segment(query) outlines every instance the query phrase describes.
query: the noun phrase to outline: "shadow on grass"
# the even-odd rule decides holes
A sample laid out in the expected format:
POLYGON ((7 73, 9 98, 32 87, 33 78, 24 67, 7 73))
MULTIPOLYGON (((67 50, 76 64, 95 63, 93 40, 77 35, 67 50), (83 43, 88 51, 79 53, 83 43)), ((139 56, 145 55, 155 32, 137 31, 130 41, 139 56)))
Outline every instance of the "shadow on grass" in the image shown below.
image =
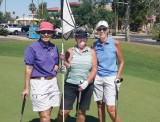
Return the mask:
MULTIPOLYGON (((86 115, 86 122, 98 122, 98 118, 88 115, 86 115)), ((68 116, 67 120, 65 121, 68 122, 76 122, 76 117, 68 116)), ((40 119, 38 118, 36 118, 29 121, 30 122, 40 122, 40 119)), ((51 119, 51 122, 56 122, 56 118, 55 120, 51 119)))
MULTIPOLYGON (((36 118, 29 121, 30 122, 40 122, 40 119, 38 118, 36 118)), ((56 122, 56 120, 51 119, 51 122, 56 122)))
MULTIPOLYGON (((86 115, 86 122, 98 122, 98 118, 94 117, 95 116, 86 115)), ((76 117, 68 116, 67 121, 65 122, 76 122, 76 117)))
POLYGON ((93 116, 87 115, 86 118, 86 122, 98 122, 99 121, 98 118, 97 118, 93 116))

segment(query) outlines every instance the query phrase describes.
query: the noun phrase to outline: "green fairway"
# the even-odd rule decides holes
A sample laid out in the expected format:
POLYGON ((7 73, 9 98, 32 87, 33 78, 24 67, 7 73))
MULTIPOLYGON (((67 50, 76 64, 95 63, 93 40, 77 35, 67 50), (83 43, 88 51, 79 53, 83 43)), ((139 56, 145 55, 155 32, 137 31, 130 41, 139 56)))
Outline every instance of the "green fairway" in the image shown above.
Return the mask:
MULTIPOLYGON (((123 53, 125 61, 125 65, 123 75, 124 81, 121 86, 119 94, 119 104, 118 113, 121 117, 123 122, 160 122, 159 114, 160 112, 160 105, 159 107, 160 99, 160 77, 159 73, 160 69, 160 46, 154 46, 143 44, 130 43, 126 42, 121 42, 121 46, 123 53)), ((22 103, 21 96, 21 91, 23 90, 24 78, 24 64, 23 57, 24 51, 27 46, 34 41, 0 41, 0 83, 1 81, 0 90, 0 122, 20 122, 20 115, 22 103)), ((27 99, 25 110, 23 117, 23 122, 39 122, 39 117, 37 113, 33 112, 31 106, 30 101, 31 100, 27 99)), ((87 111, 87 117, 86 122, 98 122, 97 115, 97 108, 96 103, 92 100, 91 106, 89 111, 87 111)), ((65 41, 64 42, 65 51, 68 47, 72 47, 75 43, 74 39, 73 40, 65 41)), ((75 122, 75 110, 73 110, 70 115, 70 117, 67 122, 75 122)), ((52 122, 54 122, 58 112, 58 108, 54 108, 52 114, 52 122)), ((59 52, 61 52, 61 40, 55 40, 51 42, 56 44, 59 48, 59 52)), ((58 77, 61 89, 62 87, 61 74, 59 74, 58 77)), ((106 122, 111 122, 106 112, 106 122)), ((87 45, 90 45, 94 41, 90 40, 87 45)))

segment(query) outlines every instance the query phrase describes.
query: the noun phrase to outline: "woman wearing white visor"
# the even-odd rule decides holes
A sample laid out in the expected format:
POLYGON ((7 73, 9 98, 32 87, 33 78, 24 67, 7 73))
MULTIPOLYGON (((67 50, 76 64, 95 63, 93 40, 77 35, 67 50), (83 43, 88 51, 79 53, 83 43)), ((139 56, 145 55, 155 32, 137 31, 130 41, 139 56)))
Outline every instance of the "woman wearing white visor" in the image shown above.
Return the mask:
MULTIPOLYGON (((116 96, 115 81, 119 79, 120 79, 122 71, 124 65, 124 61, 123 56, 121 51, 119 42, 118 41, 108 37, 108 24, 106 21, 102 20, 103 21, 99 21, 96 27, 97 33, 98 31, 99 39, 95 42, 93 43, 93 47, 95 50, 97 56, 98 64, 98 70, 97 74, 95 78, 94 85, 94 93, 93 91, 94 97, 94 101, 98 102, 97 103, 98 110, 99 122, 105 122, 105 105, 106 107, 108 112, 113 122, 115 122, 115 94, 116 96)), ((121 122, 121 120, 119 116, 117 116, 117 118, 116 122, 121 122)))

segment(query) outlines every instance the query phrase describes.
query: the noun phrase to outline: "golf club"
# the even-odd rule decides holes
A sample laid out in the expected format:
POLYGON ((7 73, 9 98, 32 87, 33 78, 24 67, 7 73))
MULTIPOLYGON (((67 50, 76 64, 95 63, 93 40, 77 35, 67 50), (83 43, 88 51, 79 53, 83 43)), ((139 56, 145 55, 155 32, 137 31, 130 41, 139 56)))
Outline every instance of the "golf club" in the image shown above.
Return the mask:
POLYGON ((26 99, 26 94, 25 94, 23 99, 21 112, 20 121, 21 122, 22 122, 22 118, 24 111, 26 99))
POLYGON ((118 108, 118 88, 117 84, 122 82, 123 80, 123 78, 121 78, 115 81, 115 83, 116 94, 115 98, 116 96, 115 103, 115 122, 117 122, 117 118, 118 108))
POLYGON ((81 98, 82 91, 79 91, 78 103, 78 107, 77 110, 79 110, 79 109, 81 98))
MULTIPOLYGON (((76 112, 75 116, 77 117, 78 114, 77 113, 79 111, 79 109, 81 98, 82 91, 79 91, 79 96, 77 100, 76 110, 77 109, 76 111, 78 111, 76 112)), ((85 81, 81 80, 80 83, 81 84, 85 81)))

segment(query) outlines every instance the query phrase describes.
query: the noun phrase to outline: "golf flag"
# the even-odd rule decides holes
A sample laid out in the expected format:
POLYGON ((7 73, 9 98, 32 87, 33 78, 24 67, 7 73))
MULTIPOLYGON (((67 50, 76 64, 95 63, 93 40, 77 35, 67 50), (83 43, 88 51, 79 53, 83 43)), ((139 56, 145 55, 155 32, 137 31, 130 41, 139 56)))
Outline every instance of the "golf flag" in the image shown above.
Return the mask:
POLYGON ((74 31, 75 27, 75 21, 71 10, 70 6, 68 2, 68 0, 61 0, 61 12, 62 26, 63 33, 61 34, 63 34, 63 38, 67 40, 71 34, 72 32, 73 29, 74 31))

